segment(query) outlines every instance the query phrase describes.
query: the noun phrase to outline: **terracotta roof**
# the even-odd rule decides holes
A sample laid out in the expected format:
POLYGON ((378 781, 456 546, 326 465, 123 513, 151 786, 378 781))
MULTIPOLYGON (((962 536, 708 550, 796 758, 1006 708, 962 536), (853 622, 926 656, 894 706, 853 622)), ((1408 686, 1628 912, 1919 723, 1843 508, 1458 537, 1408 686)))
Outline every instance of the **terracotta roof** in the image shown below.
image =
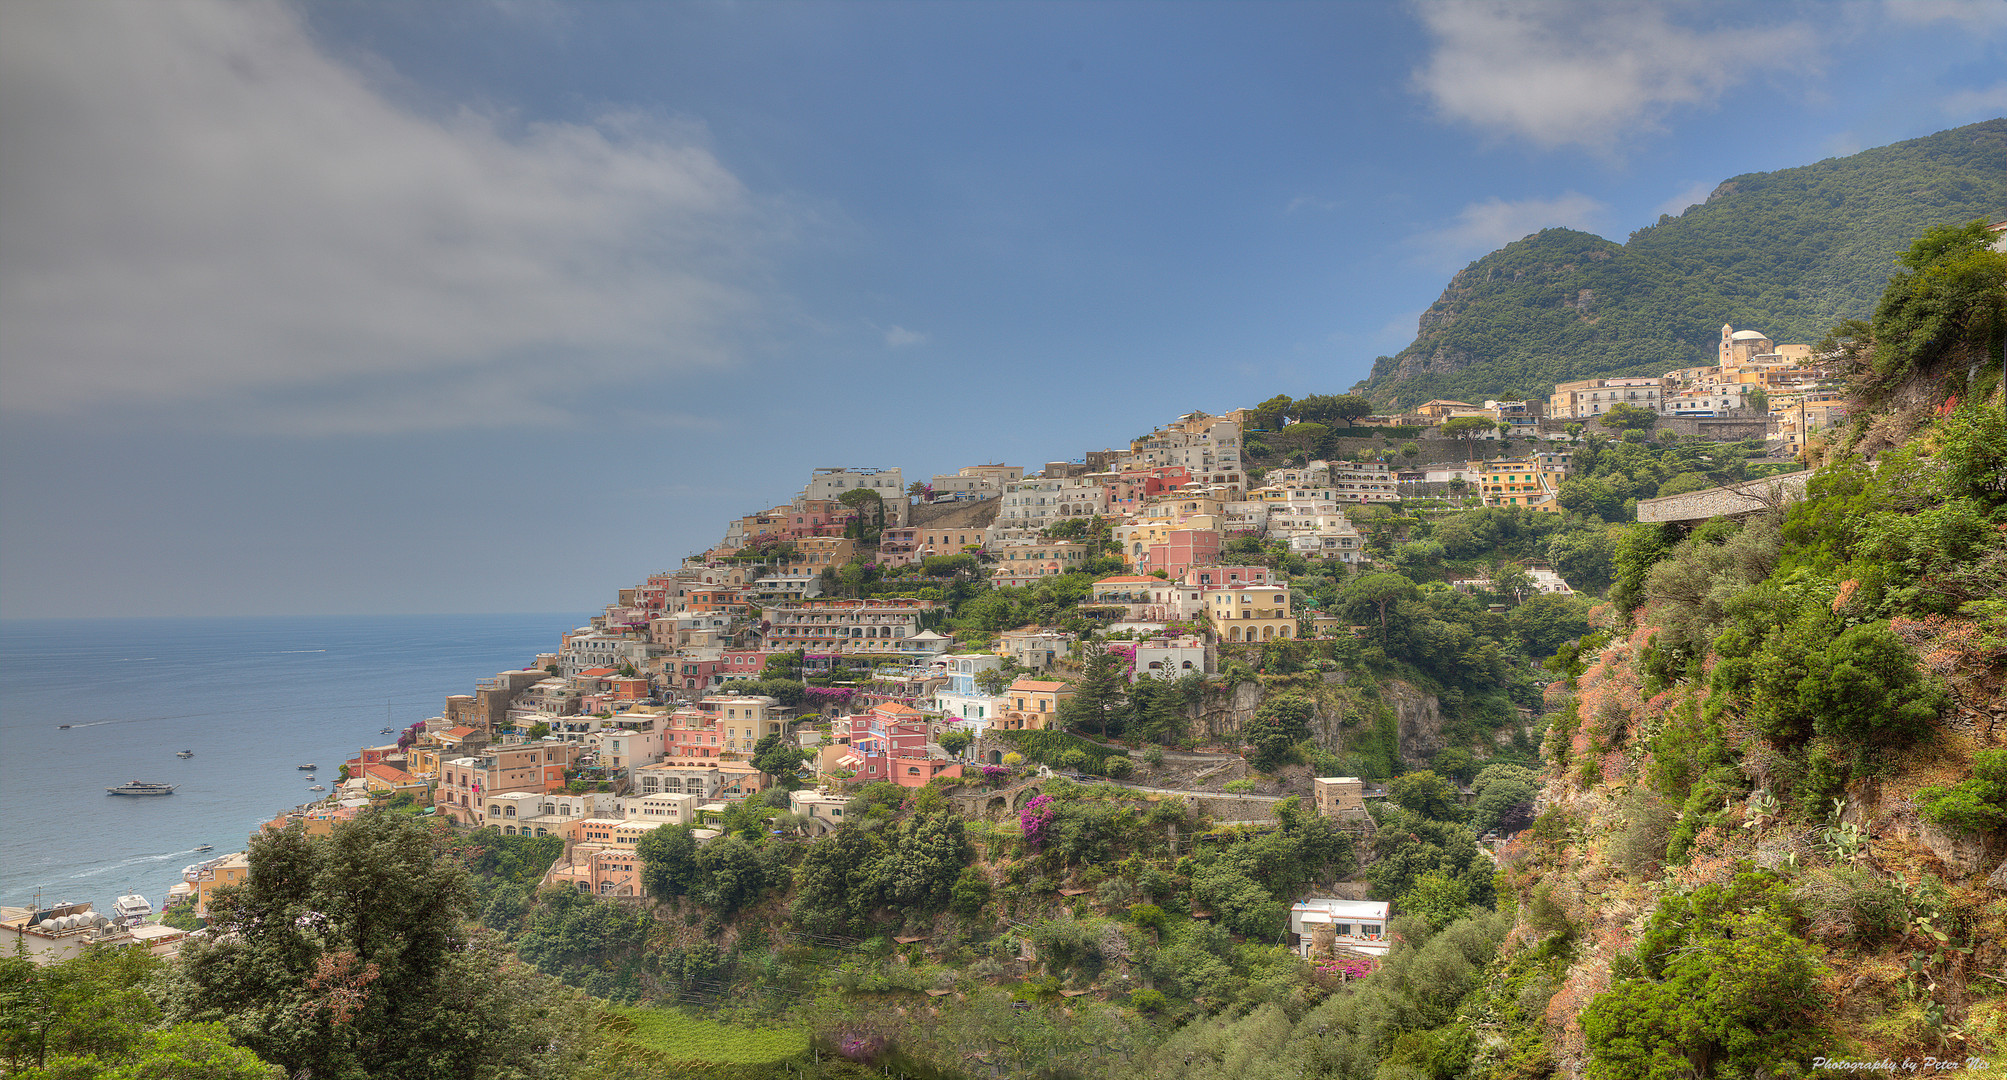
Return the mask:
POLYGON ((1042 692, 1051 692, 1065 689, 1066 684, 1058 681, 1044 681, 1025 678, 1019 678, 1010 685, 1009 689, 1042 692))
POLYGON ((596 677, 601 676, 611 675, 615 673, 616 669, 611 667, 600 667, 596 668, 582 670, 578 674, 582 676, 596 677))
POLYGON ((1153 577, 1133 575, 1117 575, 1095 581, 1095 585, 1111 584, 1118 583, 1122 584, 1139 583, 1152 583, 1161 580, 1153 577))
POLYGON ((887 702, 873 707, 873 711, 888 714, 898 715, 903 714, 921 715, 918 710, 898 702, 887 702))
POLYGON ((365 775, 398 786, 413 786, 423 783, 410 774, 394 767, 378 763, 372 763, 364 766, 362 770, 365 775))
POLYGON ((445 733, 445 737, 460 739, 464 739, 468 736, 476 733, 476 729, 470 726, 458 726, 445 733))

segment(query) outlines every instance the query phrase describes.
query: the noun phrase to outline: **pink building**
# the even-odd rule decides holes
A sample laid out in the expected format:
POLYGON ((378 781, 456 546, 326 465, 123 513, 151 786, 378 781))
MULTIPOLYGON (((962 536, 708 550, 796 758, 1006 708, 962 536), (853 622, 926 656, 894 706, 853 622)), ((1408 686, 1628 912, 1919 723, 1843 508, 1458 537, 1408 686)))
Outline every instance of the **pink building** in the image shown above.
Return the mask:
POLYGON ((667 661, 664 668, 671 673, 674 684, 686 690, 709 689, 731 669, 728 661, 722 657, 717 659, 701 660, 691 659, 667 661))
POLYGON ((1271 584, 1271 570, 1262 566, 1229 566, 1207 565, 1188 568, 1184 575, 1185 584, 1193 586, 1223 588, 1271 584))
POLYGON ((684 707, 676 710, 668 716, 664 729, 664 761, 673 765, 715 765, 723 750, 719 717, 694 707, 684 707))
POLYGON ((1217 530, 1174 530, 1167 536, 1167 543, 1151 545, 1145 558, 1138 562, 1138 569, 1145 573, 1163 569, 1172 579, 1182 577, 1192 566, 1213 563, 1220 557, 1221 537, 1217 530))

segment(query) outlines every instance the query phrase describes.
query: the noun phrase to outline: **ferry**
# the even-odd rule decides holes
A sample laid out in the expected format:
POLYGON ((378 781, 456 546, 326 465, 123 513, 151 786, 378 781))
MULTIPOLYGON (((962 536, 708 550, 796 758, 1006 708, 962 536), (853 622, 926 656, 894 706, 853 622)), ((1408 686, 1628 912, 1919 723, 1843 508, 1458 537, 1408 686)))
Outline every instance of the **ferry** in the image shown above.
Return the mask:
POLYGON ((144 782, 134 779, 121 786, 106 788, 108 794, 117 795, 133 795, 137 796, 168 795, 174 792, 176 785, 144 782))

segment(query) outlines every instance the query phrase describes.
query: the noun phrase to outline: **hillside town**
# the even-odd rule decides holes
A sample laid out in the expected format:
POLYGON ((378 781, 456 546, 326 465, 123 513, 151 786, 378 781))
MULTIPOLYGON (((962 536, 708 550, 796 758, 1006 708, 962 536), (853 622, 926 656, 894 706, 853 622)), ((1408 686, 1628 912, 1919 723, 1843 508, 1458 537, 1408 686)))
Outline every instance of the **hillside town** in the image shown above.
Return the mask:
MULTIPOLYGON (((1723 325, 1717 364, 1648 376, 1559 383, 1548 401, 1428 401, 1401 415, 1373 415, 1356 399, 1340 458, 1274 457, 1301 419, 1269 429, 1262 409, 1188 413, 1128 444, 1035 468, 989 463, 910 481, 900 467, 816 467, 792 500, 727 521, 716 545, 646 577, 522 669, 499 672, 388 744, 358 748, 325 801, 277 815, 266 828, 302 823, 311 835, 392 799, 463 826, 567 841, 545 881, 599 896, 645 896, 636 842, 660 824, 693 826, 702 840, 732 807, 767 792, 777 780, 757 759, 771 745, 798 747, 802 762, 786 804, 817 835, 840 827, 850 791, 876 781, 913 789, 1002 768, 1012 748, 985 735, 1053 728, 1071 698, 1082 636, 1119 637, 1129 680, 1216 674, 1221 647, 1358 632, 1263 565, 1235 562, 1233 540, 1271 542, 1292 555, 1361 573, 1373 564, 1359 521, 1376 506, 1508 507, 1556 514, 1574 445, 1595 434, 1654 429, 1725 441, 1763 440, 1774 458, 1794 456, 1808 437, 1845 419, 1839 389, 1813 349, 1723 325), (1096 621, 1089 635, 1040 624, 1004 629, 972 647, 943 632, 946 603, 923 595, 938 578, 916 576, 914 595, 833 596, 845 572, 981 574, 993 588, 1018 588, 1100 567, 1080 610, 1096 621), (756 691, 778 664, 811 683, 799 704, 756 691)), ((190 866, 165 900, 204 917, 213 889, 244 880, 247 862, 241 850, 190 866)), ((1364 822, 1358 778, 1319 778, 1319 810, 1364 822)), ((1575 590, 1548 565, 1526 566, 1526 589, 1565 596, 1575 590)), ((155 951, 171 950, 177 934, 150 926, 155 951)), ((1491 580, 1453 579, 1457 591, 1488 592, 1491 580)))

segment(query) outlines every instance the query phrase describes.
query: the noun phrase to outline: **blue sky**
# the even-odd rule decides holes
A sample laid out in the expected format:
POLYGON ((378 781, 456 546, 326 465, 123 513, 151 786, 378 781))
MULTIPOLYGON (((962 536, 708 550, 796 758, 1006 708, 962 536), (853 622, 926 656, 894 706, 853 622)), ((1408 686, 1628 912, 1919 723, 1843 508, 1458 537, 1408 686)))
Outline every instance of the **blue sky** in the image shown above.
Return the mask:
POLYGON ((0 5, 0 616, 578 610, 718 539, 725 518, 783 502, 817 465, 899 465, 915 477, 991 460, 1033 465, 1121 442, 1180 412, 1346 388, 1413 337, 1414 320, 1465 262, 1539 227, 1568 224, 1620 239, 1741 172, 1785 168, 2007 113, 2007 3, 1630 4, 656 3, 88 3, 0 5))

